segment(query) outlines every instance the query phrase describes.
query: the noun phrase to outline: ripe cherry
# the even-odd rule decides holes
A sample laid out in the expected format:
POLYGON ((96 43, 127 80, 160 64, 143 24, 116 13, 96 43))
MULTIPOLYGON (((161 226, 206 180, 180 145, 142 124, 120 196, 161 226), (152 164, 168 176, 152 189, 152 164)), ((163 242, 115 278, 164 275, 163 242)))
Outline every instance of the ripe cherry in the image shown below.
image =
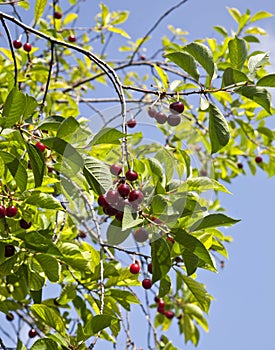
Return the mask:
POLYGON ((135 127, 137 122, 136 123, 136 119, 132 118, 134 119, 130 119, 127 123, 127 126, 130 128, 134 128, 135 127))
POLYGON ((37 331, 36 330, 32 328, 32 330, 31 328, 28 334, 30 338, 33 338, 37 336, 37 331))
POLYGON ((122 167, 120 165, 116 164, 112 164, 110 167, 110 170, 111 174, 118 176, 122 171, 122 167))
POLYGON ((115 214, 115 218, 119 221, 122 221, 123 219, 123 212, 119 211, 115 214))
POLYGON ((152 263, 149 263, 148 266, 148 272, 152 274, 152 263))
POLYGON ((160 299, 157 295, 156 297, 155 295, 154 300, 157 304, 158 303, 160 299))
POLYGON ((6 319, 11 322, 12 321, 14 320, 14 315, 12 313, 8 313, 6 316, 6 319))
POLYGON ((261 156, 256 156, 255 158, 255 162, 259 164, 260 163, 262 163, 263 159, 261 156))
POLYGON ((69 35, 68 40, 68 41, 72 43, 76 42, 76 38, 73 34, 69 35))
POLYGON ((2 205, 0 205, 0 218, 4 218, 6 215, 6 208, 2 205))
POLYGON ((157 113, 159 112, 155 109, 151 107, 150 106, 148 110, 148 114, 151 118, 155 118, 157 113))
POLYGON ((104 206, 108 206, 108 204, 107 199, 105 194, 101 194, 98 198, 98 202, 99 206, 106 207, 104 206))
POLYGON ((175 241, 171 236, 167 235, 167 240, 173 244, 175 243, 175 241))
POLYGON ((39 142, 36 142, 35 146, 43 153, 45 151, 46 147, 44 144, 38 141, 39 142))
POLYGON ((146 61, 146 56, 145 55, 141 55, 140 58, 140 59, 144 61, 145 59, 146 61))
POLYGON ((171 319, 175 316, 174 312, 169 310, 167 311, 163 314, 167 317, 165 318, 171 319))
POLYGON ((125 183, 121 183, 117 188, 117 190, 122 197, 124 198, 128 197, 129 193, 130 193, 130 189, 129 185, 125 183))
POLYGON ((9 244, 4 246, 6 247, 4 248, 5 252, 4 253, 5 257, 10 257, 14 255, 15 253, 15 247, 13 245, 9 244))
POLYGON ((26 52, 30 52, 32 49, 32 45, 30 43, 26 42, 23 46, 23 48, 26 52))
POLYGON ((21 228, 25 229, 29 229, 31 227, 32 223, 30 222, 28 222, 23 219, 22 218, 19 222, 21 228))
POLYGON ((13 205, 9 206, 6 210, 6 214, 8 217, 12 217, 16 216, 18 210, 16 206, 13 205))
POLYGON ((165 114, 162 112, 158 112, 155 117, 156 121, 160 124, 165 124, 167 120, 167 118, 166 114, 165 114))
POLYGON ((184 111, 184 105, 181 101, 177 101, 172 103, 171 103, 169 107, 169 108, 171 112, 172 113, 176 113, 174 114, 181 113, 184 111))
POLYGON ((159 299, 158 304, 157 310, 158 312, 163 314, 165 311, 165 305, 166 305, 164 301, 162 300, 164 299, 159 299))
POLYGON ((111 206, 105 206, 107 207, 103 207, 103 210, 106 215, 113 216, 117 214, 118 212, 119 211, 115 208, 111 206))
POLYGON ((20 49, 22 46, 22 42, 19 40, 14 40, 13 43, 13 47, 17 49, 20 49))
POLYGON ((78 234, 78 237, 84 239, 87 237, 87 233, 81 230, 80 230, 78 234))
POLYGON ((237 163, 237 167, 240 169, 243 169, 243 164, 241 163, 237 163))
POLYGON ((151 279, 146 278, 142 281, 142 285, 144 289, 150 289, 152 287, 152 283, 151 279))
POLYGON ((138 274, 140 270, 140 266, 138 262, 134 262, 136 263, 132 263, 130 266, 130 272, 133 274, 138 274))
POLYGON ((181 116, 178 114, 173 114, 169 115, 167 119, 167 123, 171 126, 176 126, 180 124, 181 120, 181 116))
POLYGON ((61 19, 62 17, 62 13, 57 11, 55 11, 54 14, 54 18, 57 19, 61 19))
POLYGON ((133 190, 131 191, 130 192, 128 198, 129 202, 137 202, 135 203, 140 204, 142 201, 144 197, 142 192, 139 190, 133 190))
POLYGON ((142 227, 143 228, 138 228, 134 233, 134 238, 137 242, 141 243, 145 242, 148 238, 149 234, 147 230, 146 229, 142 227))
POLYGON ((138 176, 138 174, 133 170, 129 169, 126 173, 125 175, 127 180, 129 181, 133 181, 137 180, 138 176))
POLYGON ((106 199, 109 205, 115 205, 119 202, 120 198, 120 194, 119 193, 117 190, 109 190, 106 194, 106 199))

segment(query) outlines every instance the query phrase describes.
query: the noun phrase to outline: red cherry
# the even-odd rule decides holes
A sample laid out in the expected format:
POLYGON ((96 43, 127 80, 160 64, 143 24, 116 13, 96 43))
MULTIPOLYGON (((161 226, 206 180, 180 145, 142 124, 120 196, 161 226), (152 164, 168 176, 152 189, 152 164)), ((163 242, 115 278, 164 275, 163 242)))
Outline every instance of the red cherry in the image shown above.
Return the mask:
POLYGON ((168 234, 167 236, 167 240, 171 242, 173 245, 175 243, 174 239, 170 236, 168 234))
POLYGON ((62 17, 62 13, 57 11, 55 11, 54 14, 54 18, 57 19, 61 19, 62 17))
POLYGON ((106 215, 113 216, 117 214, 118 212, 119 211, 115 208, 111 206, 106 206, 108 207, 103 207, 103 210, 106 215))
POLYGON ((243 164, 241 163, 237 163, 237 167, 240 169, 243 169, 243 164))
POLYGON ((127 122, 127 126, 130 128, 134 128, 135 127, 137 122, 136 123, 136 119, 132 118, 134 119, 132 119, 127 122))
POLYGON ((122 221, 123 219, 123 212, 119 211, 115 214, 115 218, 119 221, 122 221))
POLYGON ((169 310, 167 311, 163 314, 167 317, 165 318, 171 319, 175 316, 174 312, 169 310))
POLYGON ((34 329, 30 329, 29 333, 28 334, 30 338, 33 338, 37 336, 37 331, 34 329))
POLYGON ((0 205, 0 218, 4 218, 6 215, 6 208, 2 205, 0 205))
POLYGON ((173 114, 169 115, 167 119, 167 123, 171 126, 176 126, 180 124, 181 120, 181 116, 178 114, 173 114))
POLYGON ((146 61, 146 59, 145 55, 141 55, 140 58, 140 59, 144 61, 145 59, 146 61))
POLYGON ((12 321, 14 320, 14 315, 12 313, 8 313, 6 316, 6 319, 11 322, 12 321))
POLYGON ((148 111, 149 117, 154 118, 155 118, 158 113, 158 112, 155 108, 149 107, 148 111))
POLYGON ((146 278, 142 281, 142 285, 144 289, 150 289, 152 287, 152 283, 151 279, 146 278))
POLYGON ((112 164, 110 168, 110 170, 111 174, 116 175, 116 176, 120 174, 122 171, 122 167, 120 165, 116 164, 112 164))
POLYGON ((184 111, 184 105, 181 101, 177 101, 172 103, 171 103, 169 107, 169 108, 171 112, 172 113, 176 113, 174 114, 181 113, 184 111))
POLYGON ((157 304, 158 303, 160 299, 160 297, 159 299, 156 295, 154 298, 154 300, 157 304))
POLYGON ((259 164, 260 162, 261 164, 263 160, 261 156, 257 156, 256 158, 255 156, 255 162, 259 164))
POLYGON ((83 239, 85 239, 87 236, 86 232, 80 230, 78 236, 79 237, 83 239))
POLYGON ((144 197, 142 192, 139 190, 132 190, 129 194, 128 198, 129 202, 137 202, 135 203, 140 204, 142 201, 144 197))
POLYGON ((19 222, 21 228, 25 229, 29 229, 31 227, 32 223, 30 221, 29 223, 23 219, 22 218, 19 222))
POLYGON ((165 114, 162 112, 158 112, 155 117, 156 121, 160 124, 165 124, 166 120, 167 122, 167 118, 166 114, 165 114))
POLYGON ((109 205, 116 205, 119 201, 120 199, 120 195, 118 191, 116 190, 109 190, 106 195, 106 199, 109 205))
POLYGON ((105 207, 109 205, 108 204, 107 199, 105 194, 103 194, 98 197, 98 202, 99 206, 105 207))
POLYGON ((161 299, 159 299, 158 304, 157 310, 158 312, 163 314, 165 311, 165 305, 166 305, 164 301, 161 299))
POLYGON ((38 141, 39 142, 36 142, 35 146, 43 153, 45 151, 46 147, 44 144, 38 141))
POLYGON ((73 34, 69 35, 68 40, 68 41, 72 43, 76 42, 76 38, 73 34))
POLYGON ((149 263, 148 266, 148 272, 152 274, 152 263, 149 263))
POLYGON ((14 217, 17 213, 18 209, 17 211, 17 207, 12 205, 13 206, 9 206, 6 210, 6 215, 9 217, 14 217))
POLYGON ((147 240, 149 235, 148 231, 144 228, 141 228, 137 229, 134 233, 134 238, 136 241, 141 243, 146 241, 147 240))
POLYGON ((117 188, 117 190, 122 197, 124 198, 128 197, 129 193, 130 193, 130 189, 129 185, 125 183, 121 183, 117 188))
POLYGON ((138 176, 138 174, 134 171, 129 169, 126 173, 125 175, 127 180, 129 181, 133 181, 137 180, 138 176))
POLYGON ((19 40, 14 40, 13 43, 13 47, 17 49, 20 49, 22 46, 22 42, 19 40))
POLYGON ((30 43, 26 42, 23 46, 23 48, 26 52, 30 52, 32 49, 32 45, 30 43))
POLYGON ((138 274, 140 270, 140 266, 139 263, 135 262, 136 263, 132 263, 130 266, 130 272, 133 274, 138 274))
POLYGON ((13 245, 9 244, 7 245, 5 245, 4 251, 5 249, 4 256, 6 257, 10 257, 14 255, 15 253, 15 247, 13 245))

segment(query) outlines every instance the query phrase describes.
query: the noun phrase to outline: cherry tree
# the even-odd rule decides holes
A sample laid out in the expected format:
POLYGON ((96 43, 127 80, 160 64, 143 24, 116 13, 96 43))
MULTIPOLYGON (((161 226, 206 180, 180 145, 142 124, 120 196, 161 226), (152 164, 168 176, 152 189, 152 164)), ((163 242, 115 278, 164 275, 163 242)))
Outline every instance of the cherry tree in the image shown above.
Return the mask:
POLYGON ((126 11, 112 11, 102 2, 90 27, 83 27, 79 10, 88 7, 88 1, 69 0, 65 2, 41 0, 31 1, 1 1, 2 46, 0 50, 1 75, 0 200, 0 310, 4 320, 0 327, 0 345, 4 350, 13 345, 20 349, 85 349, 117 347, 118 338, 126 349, 137 349, 140 342, 131 335, 132 309, 140 308, 139 323, 144 330, 148 349, 177 349, 165 332, 171 327, 176 327, 186 341, 198 345, 200 331, 208 331, 207 315, 213 298, 197 276, 197 270, 202 269, 215 273, 222 268, 228 255, 226 246, 231 240, 223 228, 237 223, 242 218, 232 218, 219 201, 221 191, 230 195, 230 183, 238 176, 261 169, 271 176, 275 174, 274 131, 268 126, 268 118, 274 114, 269 88, 275 87, 275 74, 268 73, 269 54, 261 50, 261 36, 266 32, 256 24, 272 15, 266 11, 241 13, 237 8, 228 8, 228 12, 235 20, 236 26, 230 31, 220 25, 214 26, 218 38, 203 38, 190 42, 184 28, 169 27, 170 36, 163 36, 158 51, 150 50, 155 31, 170 14, 186 4, 184 0, 169 9, 138 38, 130 38, 126 30, 132 16, 126 11), (117 43, 119 59, 114 59, 112 40, 117 43))

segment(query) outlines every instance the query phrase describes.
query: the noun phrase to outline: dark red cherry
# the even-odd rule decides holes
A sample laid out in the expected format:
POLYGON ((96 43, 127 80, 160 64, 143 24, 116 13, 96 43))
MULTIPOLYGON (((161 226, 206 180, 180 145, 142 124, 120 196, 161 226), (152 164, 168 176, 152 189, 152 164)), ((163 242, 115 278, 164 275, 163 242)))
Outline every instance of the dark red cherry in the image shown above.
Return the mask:
POLYGON ((4 246, 6 247, 4 248, 5 252, 4 253, 5 257, 10 257, 14 255, 15 253, 15 247, 13 245, 9 244, 4 246))
POLYGON ((148 110, 148 114, 151 118, 155 118, 157 113, 159 112, 155 109, 151 107, 150 106, 148 110))
POLYGON ((137 242, 141 243, 146 241, 148 239, 149 233, 146 229, 142 227, 143 228, 138 228, 134 233, 134 238, 137 242))
POLYGON ((178 114, 173 114, 169 115, 167 119, 167 123, 171 126, 176 126, 180 124, 181 122, 181 116, 178 114))
POLYGON ((144 197, 142 192, 139 190, 133 190, 131 191, 130 192, 128 198, 129 202, 137 202, 135 203, 140 204, 142 201, 144 197))
POLYGON ((118 176, 122 171, 122 167, 120 165, 116 164, 112 164, 110 167, 110 170, 111 174, 118 176))
POLYGON ((68 40, 68 41, 72 43, 76 42, 76 38, 73 34, 69 35, 68 40))
POLYGON ((171 103, 169 107, 169 108, 172 114, 173 113, 182 113, 184 110, 184 105, 181 101, 178 101, 171 103))
POLYGON ((130 189, 129 185, 125 183, 121 183, 117 188, 117 190, 122 197, 124 198, 128 197, 129 193, 130 193, 130 189))
POLYGON ((38 141, 39 142, 36 142, 35 146, 43 153, 45 151, 46 147, 44 144, 38 141))
POLYGON ((23 46, 23 48, 26 52, 30 52, 32 49, 32 45, 30 43, 26 42, 23 46))
POLYGON ((4 218, 6 215, 6 208, 2 205, 0 205, 0 218, 4 218))
POLYGON ((120 195, 118 191, 116 190, 109 190, 106 194, 106 199, 108 203, 108 204, 113 205, 117 204, 120 199, 120 195))
POLYGON ((17 49, 20 49, 22 46, 22 42, 19 40, 14 40, 13 43, 13 47, 17 49))
POLYGON ((132 118, 134 119, 132 119, 127 122, 127 126, 130 128, 134 128, 135 127, 137 122, 136 123, 136 119, 132 118))
POLYGON ((54 14, 54 18, 57 19, 61 19, 62 17, 62 13, 57 11, 55 11, 54 14))
POLYGON ((262 163, 263 159, 261 156, 257 156, 256 158, 255 156, 255 162, 259 164, 260 163, 262 163))
POLYGON ((28 334, 30 338, 33 338, 37 336, 37 331, 34 329, 30 329, 29 333, 28 334))
POLYGON ((171 319, 175 316, 174 312, 169 310, 167 311, 163 314, 167 317, 165 318, 171 319))
POLYGON ((98 198, 98 202, 99 206, 106 207, 104 206, 108 206, 108 204, 107 199, 105 194, 101 194, 98 198))
POLYGON ((130 272, 133 274, 138 274, 140 270, 140 264, 137 262, 133 263, 130 265, 130 272))
POLYGON ((152 263, 149 263, 148 266, 148 272, 152 274, 152 263))
POLYGON ((156 121, 160 124, 165 124, 167 120, 167 118, 166 114, 165 114, 162 112, 158 112, 155 117, 156 121))
POLYGON ((142 285, 144 289, 150 289, 152 287, 152 283, 151 279, 146 278, 142 281, 142 285))
POLYGON ((25 229, 29 229, 31 227, 32 223, 30 222, 25 221, 24 219, 20 219, 19 223, 21 228, 25 229))
POLYGON ((8 217, 12 217, 16 216, 18 210, 16 206, 13 205, 9 206, 6 210, 6 214, 8 217))
POLYGON ((138 174, 133 170, 129 169, 126 173, 125 175, 127 180, 129 181, 133 181, 137 180, 138 176, 138 174))

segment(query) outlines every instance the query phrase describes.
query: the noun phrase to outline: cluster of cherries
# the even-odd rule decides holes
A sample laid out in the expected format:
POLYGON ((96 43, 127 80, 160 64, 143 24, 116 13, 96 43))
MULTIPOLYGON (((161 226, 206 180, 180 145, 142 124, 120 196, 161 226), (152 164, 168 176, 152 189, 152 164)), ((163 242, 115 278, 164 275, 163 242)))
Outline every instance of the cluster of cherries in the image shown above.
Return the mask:
MULTIPOLYGON (((126 205, 130 206, 134 211, 138 211, 139 207, 142 202, 144 197, 143 193, 139 190, 132 187, 132 182, 136 181, 138 177, 138 173, 130 168, 125 174, 125 179, 124 177, 119 179, 116 189, 111 189, 104 194, 101 194, 98 198, 98 203, 103 209, 103 211, 106 215, 113 216, 119 221, 122 221, 124 209, 126 205)), ((122 168, 119 164, 114 164, 110 166, 110 171, 112 175, 118 176, 122 173, 122 168)))
MULTIPOLYGON (((4 205, 0 205, 0 219, 7 217, 11 218, 16 216, 18 211, 17 207, 14 205, 10 205, 6 208, 4 205)), ((25 221, 22 217, 19 222, 21 228, 26 229, 30 228, 32 224, 33 223, 25 221)))
MULTIPOLYGON (((165 315, 168 319, 172 319, 174 316, 175 315, 173 311, 169 310, 165 310, 166 305, 164 301, 156 296, 155 298, 155 302, 158 304, 157 309, 158 312, 165 315)), ((140 265, 139 261, 135 260, 129 267, 130 272, 133 274, 139 274, 140 270, 140 265)), ((150 289, 152 286, 152 281, 150 278, 146 278, 142 280, 142 285, 144 289, 150 289)), ((152 274, 152 263, 149 263, 147 269, 148 267, 148 272, 152 274)))
POLYGON ((166 122, 171 126, 175 126, 179 125, 181 121, 181 117, 180 115, 184 110, 184 106, 183 102, 179 101, 175 101, 169 105, 169 110, 171 114, 168 115, 163 112, 151 107, 148 110, 148 115, 152 118, 153 118, 160 124, 165 124, 166 122))

